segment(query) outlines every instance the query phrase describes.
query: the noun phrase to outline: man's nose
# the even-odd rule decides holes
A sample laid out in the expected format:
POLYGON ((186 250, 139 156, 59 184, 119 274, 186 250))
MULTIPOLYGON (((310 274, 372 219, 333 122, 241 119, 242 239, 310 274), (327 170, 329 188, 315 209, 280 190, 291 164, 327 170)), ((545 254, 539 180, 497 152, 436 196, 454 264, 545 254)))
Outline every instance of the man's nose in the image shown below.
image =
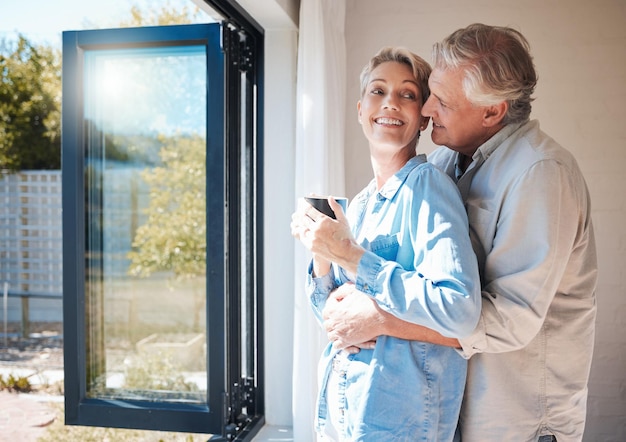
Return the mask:
POLYGON ((421 114, 425 117, 432 117, 433 115, 432 102, 434 99, 432 95, 431 94, 422 107, 421 114))

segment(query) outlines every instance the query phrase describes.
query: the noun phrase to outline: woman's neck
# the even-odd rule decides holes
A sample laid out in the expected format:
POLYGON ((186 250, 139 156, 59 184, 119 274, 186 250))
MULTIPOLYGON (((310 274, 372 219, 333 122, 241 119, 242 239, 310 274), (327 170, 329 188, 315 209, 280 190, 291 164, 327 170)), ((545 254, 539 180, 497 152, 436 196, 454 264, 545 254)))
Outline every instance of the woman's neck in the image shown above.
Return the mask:
POLYGON ((393 176, 412 158, 416 156, 415 148, 409 151, 405 150, 397 152, 393 155, 379 155, 371 154, 371 161, 377 187, 377 190, 380 190, 389 178, 393 176))

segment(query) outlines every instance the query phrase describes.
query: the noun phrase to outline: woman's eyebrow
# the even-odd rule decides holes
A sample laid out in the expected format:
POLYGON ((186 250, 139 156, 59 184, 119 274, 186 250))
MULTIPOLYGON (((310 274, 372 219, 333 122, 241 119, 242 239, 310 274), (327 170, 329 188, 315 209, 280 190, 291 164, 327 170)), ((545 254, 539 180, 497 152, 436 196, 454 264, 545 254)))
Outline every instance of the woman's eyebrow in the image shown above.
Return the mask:
MULTIPOLYGON (((368 84, 370 84, 377 81, 385 83, 388 81, 382 78, 372 78, 369 82, 368 84)), ((405 79, 407 80, 403 80, 403 83, 410 83, 416 86, 417 87, 419 87, 418 83, 414 80, 410 79, 405 79)))

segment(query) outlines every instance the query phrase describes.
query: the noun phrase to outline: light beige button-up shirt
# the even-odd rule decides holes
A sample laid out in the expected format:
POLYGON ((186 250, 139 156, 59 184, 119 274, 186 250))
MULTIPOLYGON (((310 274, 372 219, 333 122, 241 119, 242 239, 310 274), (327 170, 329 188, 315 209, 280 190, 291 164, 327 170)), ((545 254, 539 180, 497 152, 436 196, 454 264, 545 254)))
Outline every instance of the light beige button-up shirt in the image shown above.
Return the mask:
POLYGON ((587 386, 593 350, 596 309, 597 258, 590 209, 590 199, 584 178, 573 156, 542 131, 536 121, 507 126, 479 148, 466 172, 462 175, 457 167, 458 154, 445 147, 439 148, 428 159, 456 180, 463 197, 468 215, 473 245, 478 258, 482 289, 482 311, 479 324, 471 336, 461 340, 462 354, 469 359, 468 379, 460 420, 462 442, 509 441, 536 441, 540 435, 554 434, 559 442, 582 441, 586 412, 587 386))

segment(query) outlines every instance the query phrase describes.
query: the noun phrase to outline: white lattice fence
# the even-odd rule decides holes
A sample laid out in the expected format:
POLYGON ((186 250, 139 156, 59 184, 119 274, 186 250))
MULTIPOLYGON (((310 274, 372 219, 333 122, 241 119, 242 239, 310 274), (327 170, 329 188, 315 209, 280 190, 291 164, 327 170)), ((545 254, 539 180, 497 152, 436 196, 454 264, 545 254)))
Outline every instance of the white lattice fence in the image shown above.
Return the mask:
POLYGON ((0 281, 8 283, 10 292, 58 295, 62 295, 62 220, 61 171, 28 171, 15 174, 2 174, 0 181, 0 204, 3 208, 0 212, 0 281))
POLYGON ((16 302, 4 303, 8 308, 3 313, 4 320, 15 321, 21 316, 22 334, 28 336, 30 321, 59 321, 62 317, 61 307, 62 289, 62 203, 61 171, 28 171, 15 174, 0 173, 0 287, 16 302))

